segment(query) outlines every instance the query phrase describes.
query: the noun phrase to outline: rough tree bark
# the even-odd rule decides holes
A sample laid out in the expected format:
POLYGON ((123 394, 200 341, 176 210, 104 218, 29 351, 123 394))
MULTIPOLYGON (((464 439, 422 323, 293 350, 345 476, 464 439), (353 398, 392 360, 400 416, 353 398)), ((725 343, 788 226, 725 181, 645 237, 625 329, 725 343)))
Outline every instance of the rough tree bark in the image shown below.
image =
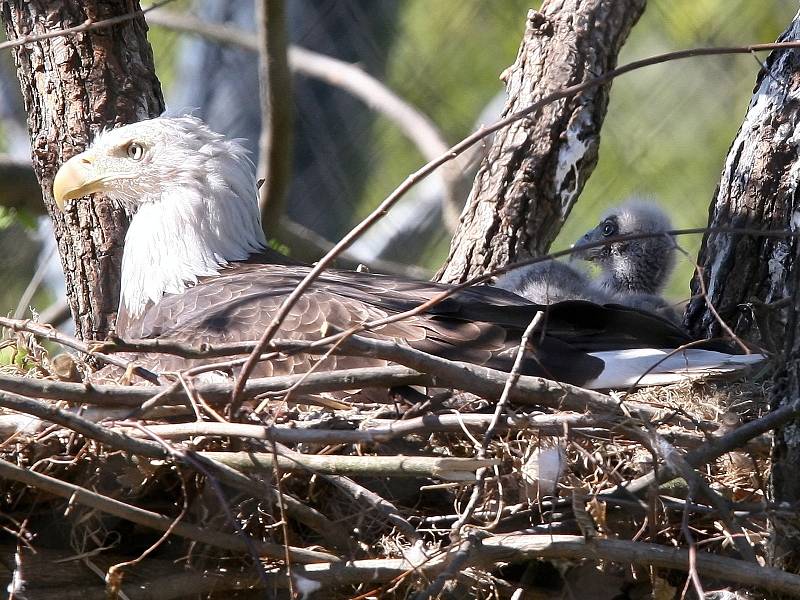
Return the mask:
MULTIPOLYGON (((119 271, 126 220, 122 212, 100 197, 93 203, 73 203, 65 214, 59 212, 52 199, 52 181, 57 168, 67 159, 83 150, 94 135, 104 128, 156 116, 163 111, 164 105, 159 82, 154 72, 152 51, 146 37, 147 27, 143 16, 119 24, 75 34, 28 42, 14 49, 17 71, 25 103, 31 140, 33 165, 42 188, 45 204, 53 222, 65 276, 68 298, 79 335, 86 339, 102 339, 114 323, 118 303, 119 271)), ((3 0, 2 16, 9 41, 39 35, 83 24, 88 20, 95 22, 141 10, 137 0, 3 0)))
MULTIPOLYGON (((459 282, 514 261, 545 253, 566 219, 596 163, 601 129, 608 102, 610 83, 568 99, 549 104, 529 118, 521 120, 498 132, 476 178, 451 246, 447 262, 437 276, 438 281, 459 282)), ((508 97, 503 115, 508 115, 558 89, 584 81, 615 67, 619 51, 645 7, 647 0, 546 0, 539 12, 529 11, 524 37, 516 61, 504 74, 508 97)))
MULTIPOLYGON (((709 226, 780 230, 798 227, 795 211, 798 207, 798 123, 800 119, 800 105, 797 100, 800 83, 800 54, 795 50, 779 50, 771 53, 757 79, 753 96, 743 122, 729 150, 717 189, 709 210, 709 226)), ((788 275, 794 259, 794 240, 744 235, 705 234, 698 259, 708 298, 724 321, 741 337, 760 342, 774 350, 782 347, 786 312, 764 308, 762 303, 772 303, 786 298, 788 275)), ((722 327, 702 296, 703 287, 697 274, 690 285, 694 297, 687 308, 684 325, 697 337, 716 337, 722 334, 722 327)), ((799 25, 797 16, 778 41, 798 40, 799 25)))
MULTIPOLYGON (((779 50, 772 52, 758 76, 753 96, 743 122, 729 150, 718 187, 710 208, 709 226, 793 231, 800 232, 800 182, 797 177, 800 163, 800 55, 797 50, 779 50)), ((779 366, 770 400, 773 408, 795 404, 800 396, 800 322, 797 316, 800 309, 800 247, 796 240, 731 234, 705 234, 699 259, 708 299, 737 335, 766 345, 778 351, 779 366), (790 299, 788 308, 768 310, 762 305, 786 299, 790 299)), ((800 463, 800 423, 799 419, 775 431, 770 491, 773 503, 796 507, 800 502, 800 479, 797 474, 800 463)), ((787 521, 778 514, 772 517, 771 557, 773 565, 795 573, 800 572, 800 541, 794 519, 787 521)), ((709 337, 721 335, 722 328, 703 297, 697 297, 688 305, 685 323, 695 335, 709 337)), ((778 41, 800 40, 800 16, 800 12, 778 41)), ((696 275, 692 283, 692 293, 700 295, 704 288, 696 275)))

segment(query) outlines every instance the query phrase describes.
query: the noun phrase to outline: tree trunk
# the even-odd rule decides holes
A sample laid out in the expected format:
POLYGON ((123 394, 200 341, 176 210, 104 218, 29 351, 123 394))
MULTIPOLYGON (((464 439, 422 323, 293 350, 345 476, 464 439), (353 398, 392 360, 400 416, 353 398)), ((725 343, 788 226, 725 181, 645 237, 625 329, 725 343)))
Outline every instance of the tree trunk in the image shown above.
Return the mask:
MULTIPOLYGON (((797 100, 800 83, 800 54, 795 50, 779 50, 771 53, 757 79, 753 97, 743 122, 729 150, 718 187, 710 208, 709 226, 777 230, 796 229, 798 224, 795 211, 798 207, 798 124, 800 120, 800 105, 797 100)), ((786 298, 788 275, 795 257, 794 240, 729 234, 705 234, 698 261, 702 269, 704 285, 708 298, 724 321, 740 336, 777 350, 783 347, 786 312, 762 306, 786 298)), ((686 311, 685 325, 696 337, 718 337, 722 332, 721 325, 702 296, 703 287, 696 274, 691 285, 693 298, 686 311)), ((799 40, 800 24, 797 17, 778 41, 799 40)))
MULTIPOLYGON (((800 164, 798 137, 800 129, 800 54, 795 50, 778 50, 771 53, 757 79, 753 97, 743 122, 730 148, 716 193, 710 208, 709 226, 793 231, 800 231, 798 171, 800 164)), ((755 237, 750 235, 709 233, 704 236, 699 258, 708 299, 737 335, 763 344, 777 350, 780 365, 770 397, 772 409, 796 403, 800 393, 800 322, 797 317, 800 306, 800 247, 794 238, 755 237), (786 309, 767 309, 762 305, 785 299, 790 299, 786 309)), ((800 418, 775 431, 770 483, 773 504, 795 507, 800 503, 800 422, 800 418)), ((771 560, 773 565, 794 573, 800 573, 800 544, 794 519, 787 521, 777 512, 771 519, 771 560)), ((692 293, 697 295, 687 309, 685 323, 695 335, 709 337, 721 336, 722 327, 701 295, 703 288, 697 275, 692 282, 692 293)), ((799 12, 779 41, 800 40, 800 16, 799 12)))
MULTIPOLYGON (((459 282, 514 261, 545 253, 561 228, 597 161, 600 131, 608 103, 610 83, 582 93, 576 97, 549 104, 528 118, 518 121, 497 133, 490 151, 477 176, 452 243, 446 264, 437 276, 438 281, 459 282)), ((529 11, 524 36, 516 61, 504 74, 508 96, 504 116, 531 104, 555 90, 582 82, 615 67, 618 53, 633 26, 645 8, 646 0, 545 0, 540 12, 529 11)))
MULTIPOLYGON (((83 150, 91 139, 102 129, 155 116, 163 111, 164 105, 159 82, 154 72, 152 51, 146 37, 147 27, 143 16, 114 25, 85 32, 29 42, 14 49, 14 54, 28 118, 33 165, 42 188, 45 205, 52 219, 66 280, 67 293, 79 337, 102 340, 113 325, 118 304, 120 266, 126 221, 124 214, 105 198, 97 197, 95 202, 72 203, 64 215, 59 212, 52 199, 52 181, 58 167, 67 159, 83 150)), ((3 0, 2 15, 9 40, 49 33, 82 24, 88 20, 95 22, 141 10, 137 0, 3 0)))

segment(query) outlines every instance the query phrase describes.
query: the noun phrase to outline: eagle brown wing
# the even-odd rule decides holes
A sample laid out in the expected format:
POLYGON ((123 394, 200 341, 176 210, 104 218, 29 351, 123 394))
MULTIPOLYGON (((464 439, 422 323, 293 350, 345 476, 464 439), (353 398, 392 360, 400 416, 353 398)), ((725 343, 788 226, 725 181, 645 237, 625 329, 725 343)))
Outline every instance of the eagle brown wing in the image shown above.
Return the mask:
MULTIPOLYGON (((603 307, 584 302, 568 302, 548 307, 534 305, 511 293, 488 286, 477 286, 456 293, 425 313, 361 333, 365 336, 401 340, 410 346, 446 358, 509 370, 524 329, 539 310, 547 310, 546 329, 534 342, 535 354, 524 363, 524 372, 580 385, 598 375, 604 362, 586 353, 592 350, 661 345, 689 341, 683 333, 667 321, 632 311, 603 307)), ((122 338, 164 338, 192 345, 258 340, 283 301, 308 272, 308 266, 239 263, 179 294, 169 295, 147 309, 140 318, 130 320, 121 314, 117 331, 122 338)), ((316 340, 330 333, 329 325, 342 330, 412 309, 447 289, 446 285, 367 273, 331 270, 323 273, 293 307, 275 338, 291 340, 316 340)), ((306 372, 320 357, 305 355, 283 356, 260 365, 255 375, 265 376, 306 372)), ((167 371, 189 367, 198 362, 165 355, 149 355, 139 361, 152 369, 167 371)), ((322 370, 384 365, 385 361, 369 358, 332 356, 325 359, 322 370)))

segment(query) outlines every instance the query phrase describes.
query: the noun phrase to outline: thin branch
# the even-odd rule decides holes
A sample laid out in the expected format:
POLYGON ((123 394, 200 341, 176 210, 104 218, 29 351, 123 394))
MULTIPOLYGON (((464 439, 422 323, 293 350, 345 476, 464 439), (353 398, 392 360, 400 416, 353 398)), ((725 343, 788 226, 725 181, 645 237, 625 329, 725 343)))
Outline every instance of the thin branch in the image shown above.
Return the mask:
MULTIPOLYGON (((248 544, 242 535, 233 535, 203 528, 181 522, 175 523, 173 518, 133 506, 88 490, 80 486, 64 482, 52 477, 19 467, 4 460, 0 460, 0 476, 6 479, 17 481, 60 497, 68 499, 72 503, 82 504, 143 526, 162 531, 172 530, 176 535, 216 547, 239 552, 247 552, 248 544)), ((294 561, 305 563, 336 562, 338 558, 330 554, 293 547, 290 552, 294 561)), ((249 542, 255 547, 260 555, 276 559, 283 559, 285 549, 281 545, 264 542, 250 538, 249 542)))
POLYGON ((39 419, 60 425, 91 439, 116 449, 151 458, 165 458, 165 452, 159 445, 152 442, 132 437, 126 434, 111 430, 71 412, 64 411, 53 404, 34 400, 13 393, 0 391, 0 407, 35 416, 39 419))
MULTIPOLYGON (((288 67, 296 73, 319 80, 348 92, 395 125, 416 147, 425 160, 434 160, 440 155, 448 151, 448 144, 443 134, 430 118, 357 65, 292 45, 288 50, 288 67)), ((148 15, 148 23, 190 34, 198 35, 221 44, 236 46, 250 51, 259 52, 259 41, 257 36, 232 26, 206 22, 193 16, 166 10, 158 10, 148 15)), ((471 156, 452 165, 445 166, 442 173, 445 202, 443 208, 444 220, 450 230, 454 231, 465 195, 463 171, 465 165, 471 160, 471 156)))
MULTIPOLYGON (((518 383, 526 349, 535 330, 541 323, 544 313, 539 311, 532 319, 522 336, 516 352, 513 366, 504 383, 500 398, 496 404, 492 419, 477 453, 478 458, 485 458, 491 439, 497 427, 501 416, 511 396, 512 391, 518 383)), ((477 481, 472 490, 470 497, 462 514, 451 528, 450 538, 455 544, 460 538, 462 529, 471 518, 481 495, 485 487, 485 478, 489 467, 482 467, 476 475, 477 481)), ((438 582, 438 578, 433 587, 445 582, 438 582)))
MULTIPOLYGON (((501 561, 519 561, 545 558, 570 559, 584 559, 610 561, 625 565, 632 564, 685 571, 689 569, 689 552, 685 549, 652 544, 610 539, 595 539, 587 542, 582 536, 562 535, 499 535, 483 541, 475 560, 483 564, 491 564, 501 561)), ((750 562, 700 552, 696 558, 697 570, 707 578, 756 586, 765 590, 784 593, 791 597, 800 597, 800 576, 774 568, 761 566, 750 562)))
MULTIPOLYGON (((321 474, 351 476, 404 477, 427 477, 450 481, 475 481, 475 471, 483 466, 499 464, 499 460, 444 457, 410 456, 365 456, 304 454, 284 451, 278 454, 278 463, 281 471, 308 471, 321 474)), ((243 472, 263 472, 271 470, 274 464, 274 457, 273 453, 237 452, 222 451, 224 452, 197 452, 198 455, 229 466, 243 472)))
POLYGON ((675 248, 684 256, 686 260, 693 264, 695 272, 697 275, 696 279, 700 288, 700 295, 704 300, 711 314, 723 330, 745 353, 749 353, 749 349, 739 337, 734 332, 721 316, 708 295, 707 291, 707 287, 704 280, 704 270, 697 261, 692 258, 688 252, 675 243, 675 248))
MULTIPOLYGON (((635 565, 677 570, 687 572, 689 567, 688 550, 655 544, 609 539, 585 540, 581 535, 524 535, 500 535, 481 540, 471 552, 465 566, 493 565, 500 562, 517 563, 540 559, 584 560, 612 562, 625 566, 635 565)), ((296 567, 294 577, 323 584, 358 584, 368 581, 375 583, 387 582, 413 572, 430 579, 448 567, 444 555, 440 554, 417 563, 404 559, 361 560, 326 564, 310 564, 296 567)), ((766 591, 783 593, 790 597, 800 598, 800 576, 770 567, 763 567, 744 561, 700 552, 697 557, 697 568, 705 577, 737 584, 754 586, 766 591)))
POLYGON ((800 42, 780 42, 771 44, 752 45, 747 47, 694 49, 669 53, 632 62, 576 85, 563 88, 471 135, 452 147, 445 153, 413 173, 366 217, 348 233, 322 258, 316 264, 290 294, 285 298, 248 359, 237 376, 237 384, 231 398, 232 414, 237 414, 239 406, 239 396, 265 347, 274 337, 293 307, 315 279, 322 273, 338 254, 347 248, 369 228, 384 216, 394 204, 418 182, 489 134, 531 114, 542 107, 557 100, 571 97, 582 91, 604 84, 623 74, 645 67, 669 61, 704 55, 742 53, 751 53, 755 51, 800 47, 800 42))
MULTIPOLYGON (((473 414, 457 414, 435 415, 431 414, 406 420, 387 420, 369 419, 367 423, 377 423, 376 427, 365 427, 353 430, 337 429, 342 426, 339 422, 336 429, 298 428, 305 423, 293 423, 289 426, 276 425, 268 426, 249 424, 200 422, 148 425, 149 429, 166 439, 184 439, 197 436, 214 436, 239 437, 263 440, 272 440, 282 443, 335 444, 384 443, 400 437, 441 432, 460 433, 464 428, 476 432, 485 431, 493 419, 493 415, 473 414)), ((517 415, 499 420, 496 426, 497 432, 535 430, 544 434, 557 435, 567 427, 571 431, 580 432, 587 428, 612 425, 615 420, 580 414, 532 415, 517 415)), ((600 431, 592 428, 586 431, 599 436, 600 431)), ((125 423, 117 423, 123 428, 125 423)))
MULTIPOLYGON (((393 341, 368 338, 352 335, 345 339, 338 333, 314 342, 277 340, 270 344, 270 350, 291 353, 323 354, 329 351, 331 343, 340 343, 333 354, 379 359, 397 363, 429 375, 428 385, 435 387, 446 387, 468 391, 489 399, 500 398, 508 380, 508 373, 483 366, 444 359, 393 341)), ((511 399, 522 404, 541 405, 576 411, 592 410, 620 414, 618 401, 605 394, 576 386, 532 376, 520 376, 518 382, 508 393, 511 399)), ((244 353, 258 346, 258 342, 240 342, 195 348, 164 340, 134 340, 130 342, 118 342, 120 348, 153 351, 156 347, 163 351, 181 353, 186 352, 189 356, 209 355, 213 353, 244 353)), ((634 403, 629 405, 653 420, 659 418, 666 412, 647 405, 634 403)), ((241 365, 242 359, 225 365, 241 365)), ((105 345, 104 349, 109 350, 111 346, 105 345)))
MULTIPOLYGON (((414 527, 405 519, 394 504, 349 478, 341 475, 323 475, 324 479, 351 497, 355 505, 359 506, 365 503, 382 515, 395 527, 405 535, 412 542, 418 541, 419 537, 414 527)), ((363 457, 367 458, 378 458, 376 457, 363 457)))
POLYGON ((476 535, 473 534, 458 542, 454 548, 450 549, 447 554, 446 559, 447 567, 441 571, 430 585, 416 596, 414 600, 428 600, 434 598, 438 598, 448 580, 455 578, 463 570, 479 544, 476 535))
MULTIPOLYGON (((330 251, 334 244, 311 229, 291 219, 284 215, 281 219, 281 232, 292 249, 292 256, 310 263, 316 260, 320 255, 330 251)), ((413 264, 409 265, 378 257, 371 257, 366 266, 373 270, 383 273, 395 274, 415 279, 429 279, 431 271, 413 264)), ((339 268, 350 268, 354 270, 363 262, 348 250, 339 255, 339 268)))
MULTIPOLYGON (((750 440, 760 435, 777 428, 800 415, 800 398, 791 403, 780 407, 760 418, 741 425, 732 431, 687 453, 685 459, 688 464, 695 468, 713 461, 725 454, 742 447, 750 440)), ((677 475, 668 465, 664 465, 659 471, 658 475, 653 471, 621 486, 617 489, 610 490, 606 493, 613 496, 619 493, 628 494, 639 494, 652 485, 670 480, 677 475)))
MULTIPOLYGON (((259 559, 259 553, 250 537, 245 535, 241 525, 235 517, 229 505, 226 497, 215 476, 205 468, 210 463, 214 465, 214 461, 208 461, 171 444, 149 431, 143 425, 139 424, 139 429, 144 432, 163 448, 170 457, 177 462, 190 465, 194 470, 200 473, 205 477, 210 488, 215 495, 221 509, 225 516, 228 523, 237 535, 241 537, 246 542, 247 550, 253 561, 254 566, 263 584, 267 584, 267 576, 263 565, 259 559)), ((284 554, 285 560, 289 560, 288 548, 284 544, 284 554)), ((215 469, 218 473, 221 469, 215 464, 215 469)))
MULTIPOLYGON (((178 404, 185 403, 187 399, 186 391, 179 385, 152 387, 109 385, 97 385, 90 383, 75 383, 4 375, 0 374, 0 389, 31 397, 65 401, 80 404, 92 404, 97 406, 137 408, 154 397, 162 394, 163 403, 178 404)), ((435 378, 402 366, 389 366, 352 369, 254 379, 250 380, 244 391, 245 399, 267 394, 280 394, 291 388, 306 394, 368 388, 384 388, 409 385, 433 386, 435 378)), ((228 402, 233 386, 232 382, 195 383, 195 389, 207 402, 217 405, 228 402)))
POLYGON ((715 492, 686 461, 684 457, 668 442, 652 430, 645 430, 641 432, 648 445, 664 463, 681 476, 695 490, 707 500, 709 504, 715 508, 741 558, 757 564, 756 554, 748 540, 746 534, 731 512, 731 508, 728 501, 715 492))
POLYGON ((43 40, 86 32, 108 27, 131 20, 144 15, 173 1, 174 0, 161 0, 147 8, 122 15, 99 21, 88 18, 82 24, 68 28, 37 35, 27 35, 14 40, 7 41, 0 44, 0 51, 16 47, 35 43, 43 40))
POLYGON ((287 56, 287 38, 284 0, 259 0, 256 4, 256 14, 258 41, 259 73, 261 118, 261 133, 259 145, 258 177, 265 179, 260 191, 261 221, 267 235, 276 236, 284 209, 292 175, 292 158, 293 116, 292 83, 287 56))
POLYGON ((55 330, 52 326, 45 324, 40 324, 30 320, 22 320, 0 317, 0 326, 16 331, 23 331, 34 334, 38 337, 55 342, 66 347, 71 348, 104 362, 126 370, 130 369, 136 374, 148 381, 157 385, 162 382, 158 374, 137 365, 132 361, 94 351, 91 345, 74 337, 55 330))

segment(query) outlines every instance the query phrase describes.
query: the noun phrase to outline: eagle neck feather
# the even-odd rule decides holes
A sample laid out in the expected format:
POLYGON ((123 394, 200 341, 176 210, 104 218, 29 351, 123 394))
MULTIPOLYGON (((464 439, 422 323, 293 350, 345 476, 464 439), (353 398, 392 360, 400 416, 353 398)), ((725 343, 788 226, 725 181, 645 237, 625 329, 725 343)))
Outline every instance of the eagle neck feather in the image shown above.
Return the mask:
POLYGON ((246 260, 250 255, 264 251, 266 244, 261 225, 252 175, 233 160, 213 171, 195 185, 169 186, 158 195, 140 202, 127 231, 122 264, 121 308, 132 318, 140 317, 149 303, 156 303, 166 294, 176 294, 197 283, 199 277, 217 275, 229 262, 246 260))

